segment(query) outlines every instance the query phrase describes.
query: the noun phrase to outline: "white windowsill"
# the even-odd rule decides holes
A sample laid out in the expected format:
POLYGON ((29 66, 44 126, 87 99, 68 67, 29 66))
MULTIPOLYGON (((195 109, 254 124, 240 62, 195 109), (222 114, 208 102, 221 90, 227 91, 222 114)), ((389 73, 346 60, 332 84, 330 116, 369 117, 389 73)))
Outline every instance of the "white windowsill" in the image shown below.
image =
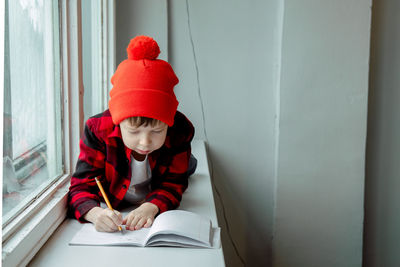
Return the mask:
POLYGON ((3 242, 2 255, 2 262, 3 266, 22 266, 26 265, 66 217, 67 201, 67 196, 69 184, 69 176, 66 175, 54 184, 44 193, 27 209, 16 218, 13 222, 3 229, 3 235, 9 232, 14 232, 3 242))

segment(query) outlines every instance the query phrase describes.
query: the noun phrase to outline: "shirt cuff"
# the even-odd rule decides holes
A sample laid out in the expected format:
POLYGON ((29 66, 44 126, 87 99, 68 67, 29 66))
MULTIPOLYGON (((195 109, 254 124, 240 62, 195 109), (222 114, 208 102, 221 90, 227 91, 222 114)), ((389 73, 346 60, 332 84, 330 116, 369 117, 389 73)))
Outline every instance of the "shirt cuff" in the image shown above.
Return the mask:
POLYGON ((75 214, 78 221, 82 222, 88 222, 83 218, 85 214, 91 210, 92 208, 101 206, 100 205, 100 203, 98 201, 90 199, 82 203, 77 209, 75 214))

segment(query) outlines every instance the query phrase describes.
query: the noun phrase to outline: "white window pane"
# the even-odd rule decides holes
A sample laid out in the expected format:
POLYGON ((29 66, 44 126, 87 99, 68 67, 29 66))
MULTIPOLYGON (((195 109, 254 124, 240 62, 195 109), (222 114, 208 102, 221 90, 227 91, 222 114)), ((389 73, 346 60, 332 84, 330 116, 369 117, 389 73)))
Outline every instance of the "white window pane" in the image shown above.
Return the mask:
POLYGON ((6 4, 5 43, 4 127, 3 170, 3 224, 25 207, 39 194, 58 177, 63 174, 61 136, 60 60, 59 35, 58 1, 30 0, 7 0, 6 4))
POLYGON ((19 141, 12 143, 13 155, 14 159, 21 155, 46 139, 46 119, 46 115, 45 70, 45 56, 43 35, 44 15, 44 11, 43 2, 29 1, 25 0, 23 1, 10 1, 9 5, 10 9, 9 17, 10 63, 10 81, 12 86, 11 95, 11 106, 13 117, 13 139, 19 141))

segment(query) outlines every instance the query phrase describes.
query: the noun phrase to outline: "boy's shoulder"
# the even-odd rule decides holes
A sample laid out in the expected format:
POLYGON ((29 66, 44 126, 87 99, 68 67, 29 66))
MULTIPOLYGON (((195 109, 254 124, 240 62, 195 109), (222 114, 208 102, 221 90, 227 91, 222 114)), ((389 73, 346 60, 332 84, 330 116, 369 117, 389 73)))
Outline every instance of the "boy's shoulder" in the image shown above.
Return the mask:
POLYGON ((107 110, 101 113, 95 115, 91 117, 86 121, 86 125, 90 128, 90 130, 101 134, 106 135, 110 134, 114 129, 115 125, 112 120, 111 114, 108 109, 107 110))
POLYGON ((167 146, 172 146, 179 145, 183 143, 190 142, 193 138, 195 132, 194 127, 190 120, 182 113, 181 112, 177 111, 174 118, 174 123, 170 128, 169 126, 166 142, 167 146))

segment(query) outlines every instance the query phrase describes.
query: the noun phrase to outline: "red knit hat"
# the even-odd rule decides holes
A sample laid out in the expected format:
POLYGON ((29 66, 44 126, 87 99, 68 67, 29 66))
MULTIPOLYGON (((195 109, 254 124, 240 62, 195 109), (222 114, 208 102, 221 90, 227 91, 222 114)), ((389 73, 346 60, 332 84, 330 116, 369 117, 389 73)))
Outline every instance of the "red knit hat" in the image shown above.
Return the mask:
POLYGON ((170 126, 174 124, 174 118, 178 104, 173 88, 179 81, 169 63, 163 60, 157 59, 160 52, 159 46, 155 40, 147 36, 137 36, 131 40, 127 48, 128 59, 121 62, 111 80, 113 87, 110 93, 109 108, 112 118, 114 124, 118 124, 126 118, 140 116, 152 118, 159 120, 170 126))

